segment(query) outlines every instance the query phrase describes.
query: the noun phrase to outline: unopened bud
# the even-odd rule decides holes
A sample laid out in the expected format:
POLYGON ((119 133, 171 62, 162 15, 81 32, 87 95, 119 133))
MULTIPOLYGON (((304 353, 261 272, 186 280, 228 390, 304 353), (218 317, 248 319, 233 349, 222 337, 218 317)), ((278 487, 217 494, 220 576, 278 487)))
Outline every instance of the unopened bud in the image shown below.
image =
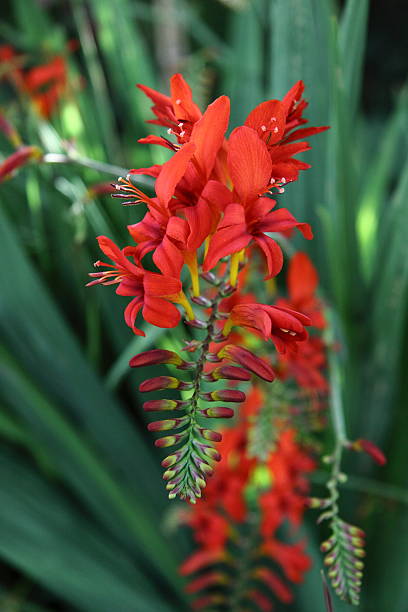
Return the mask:
POLYGON ((217 390, 212 392, 203 394, 203 398, 209 401, 237 402, 238 403, 245 401, 246 397, 245 393, 241 391, 234 389, 223 389, 217 390))
POLYGON ((211 407, 206 409, 200 410, 200 413, 204 416, 212 418, 229 418, 233 417, 234 413, 234 412, 231 408, 227 407, 215 407, 213 408, 211 407))
POLYGON ((130 367, 140 367, 152 365, 167 364, 171 364, 177 366, 177 367, 185 363, 183 359, 173 351, 164 350, 160 349, 154 349, 147 351, 143 352, 135 356, 131 359, 129 363, 130 367))
POLYGON ((160 390, 171 389, 186 388, 184 385, 189 385, 189 383, 185 383, 174 377, 166 376, 159 376, 144 381, 140 384, 139 389, 142 392, 148 392, 160 390))
POLYGON ((159 400, 152 400, 144 402, 143 409, 148 412, 157 411, 165 411, 174 410, 178 408, 180 403, 179 401, 167 399, 163 399, 159 400))
POLYGON ((229 344, 222 348, 218 353, 218 357, 222 359, 228 359, 247 369, 266 381, 271 382, 275 379, 275 373, 267 362, 255 355, 249 350, 239 346, 229 344))
POLYGON ((208 429, 203 428, 199 428, 200 433, 203 438, 208 440, 218 442, 222 440, 222 434, 218 432, 208 429))
POLYGON ((222 379, 247 381, 251 379, 251 374, 245 369, 234 366, 221 366, 214 369, 210 374, 206 375, 207 376, 206 380, 218 380, 222 379))

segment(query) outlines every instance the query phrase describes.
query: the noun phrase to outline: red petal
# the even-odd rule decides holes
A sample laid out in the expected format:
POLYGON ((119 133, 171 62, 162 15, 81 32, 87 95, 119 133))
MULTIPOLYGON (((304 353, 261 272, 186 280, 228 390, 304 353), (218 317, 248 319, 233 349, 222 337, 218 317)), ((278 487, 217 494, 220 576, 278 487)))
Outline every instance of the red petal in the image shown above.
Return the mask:
POLYGON ((209 206, 204 199, 200 198, 198 202, 195 206, 185 208, 184 211, 189 227, 189 235, 187 245, 188 250, 193 251, 197 250, 211 233, 213 217, 209 206))
POLYGON ((283 255, 280 247, 273 239, 268 236, 264 234, 258 234, 254 236, 255 241, 262 250, 266 258, 267 265, 268 269, 268 275, 264 278, 268 279, 275 276, 279 273, 282 268, 283 264, 283 255))
POLYGON ((181 575, 188 575, 197 571, 209 565, 211 565, 220 561, 225 557, 225 552, 221 549, 215 549, 217 550, 209 549, 201 549, 192 554, 188 559, 186 559, 179 569, 181 575))
POLYGON ((253 129, 245 126, 242 126, 235 129, 232 133, 229 140, 228 165, 235 192, 239 195, 243 203, 253 200, 266 191, 271 177, 272 167, 271 159, 265 143, 261 140, 253 129))
POLYGON ((278 210, 270 212, 258 226, 259 230, 265 232, 283 232, 295 227, 299 229, 306 239, 312 239, 313 235, 309 224, 298 222, 294 216, 286 209, 283 208, 278 210))
POLYGON ((183 255, 173 242, 165 235, 162 240, 155 250, 153 256, 153 260, 155 264, 164 275, 178 278, 179 276, 184 262, 183 255))
POLYGON ((257 131, 259 137, 266 141, 270 145, 274 144, 282 139, 284 135, 285 125, 285 113, 281 103, 279 100, 270 100, 261 103, 252 110, 245 121, 245 125, 257 131))
POLYGON ((136 335, 146 336, 142 330, 137 329, 134 324, 138 313, 143 305, 143 301, 141 301, 140 297, 137 297, 128 304, 124 312, 124 316, 126 324, 131 328, 136 335))
POLYGON ((274 147, 271 152, 271 157, 273 162, 277 163, 281 160, 285 160, 295 155, 306 151, 312 149, 308 142, 304 141, 298 143, 294 142, 286 144, 279 145, 274 147))
POLYGON ((144 276, 144 287, 146 296, 163 297, 177 294, 181 291, 182 287, 181 283, 179 279, 150 272, 146 272, 144 276))
POLYGON ((164 207, 168 206, 170 200, 174 194, 176 186, 186 171, 187 166, 195 151, 195 145, 189 142, 184 145, 174 156, 162 166, 161 171, 156 181, 155 190, 160 202, 164 207))
POLYGON ((228 96, 221 96, 210 104, 200 120, 194 126, 191 136, 191 141, 195 143, 196 147, 194 156, 197 163, 202 172, 202 178, 207 180, 212 172, 217 154, 223 144, 224 138, 228 125, 230 110, 230 102, 228 96))
POLYGON ((311 127, 299 129, 291 133, 289 136, 285 137, 285 143, 294 141, 302 139, 307 137, 324 131, 331 128, 328 126, 321 126, 319 127, 311 127))
POLYGON ((167 106, 172 107, 172 103, 171 98, 147 86, 141 84, 137 84, 137 87, 157 105, 163 107, 167 106))
POLYGON ((114 242, 105 236, 99 236, 97 238, 100 248, 104 254, 108 256, 111 260, 130 271, 133 274, 139 278, 143 277, 143 272, 128 260, 114 242))
POLYGON ((167 226, 166 233, 170 238, 179 243, 180 243, 179 247, 185 249, 189 232, 189 228, 188 224, 186 220, 176 216, 172 216, 169 220, 167 226))
POLYGON ((181 316, 175 305, 161 298, 145 295, 145 298, 143 308, 143 316, 146 321, 156 326, 164 328, 172 328, 177 326, 181 318, 181 316))
POLYGON ((286 115, 291 110, 294 102, 298 102, 301 98, 305 87, 303 81, 299 79, 295 84, 287 93, 282 100, 282 105, 286 115))
POLYGON ((290 300, 295 303, 301 303, 308 300, 313 297, 319 281, 317 272, 307 254, 302 252, 298 252, 291 258, 288 269, 287 282, 290 300))
POLYGON ((129 170, 128 174, 145 175, 154 177, 158 177, 161 171, 163 166, 161 165, 156 164, 152 166, 144 168, 134 169, 129 170))
POLYGON ((211 240, 208 252, 203 265, 203 270, 208 271, 214 267, 222 257, 236 253, 237 253, 248 245, 252 237, 246 230, 246 225, 242 224, 227 227, 217 230, 211 240))
POLYGON ((170 142, 168 141, 164 138, 160 136, 152 135, 148 135, 148 136, 138 139, 138 142, 142 144, 148 144, 159 145, 169 149, 173 151, 174 149, 170 142))
POLYGON ((198 106, 193 101, 191 89, 181 74, 177 73, 172 76, 170 82, 171 97, 174 113, 177 119, 182 120, 187 120, 191 122, 195 122, 199 120, 201 116, 201 112, 198 106))

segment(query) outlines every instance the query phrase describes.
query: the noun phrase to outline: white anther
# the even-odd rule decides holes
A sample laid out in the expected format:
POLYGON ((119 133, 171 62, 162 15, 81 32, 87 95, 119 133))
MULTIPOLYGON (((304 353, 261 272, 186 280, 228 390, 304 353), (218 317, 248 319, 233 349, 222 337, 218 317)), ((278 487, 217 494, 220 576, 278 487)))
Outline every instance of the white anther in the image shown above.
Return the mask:
POLYGON ((171 135, 173 133, 172 128, 168 128, 167 131, 168 134, 171 135))
POLYGON ((271 117, 270 121, 272 122, 276 122, 277 120, 275 116, 274 116, 272 117, 271 117))
POLYGON ((181 103, 181 99, 176 99, 175 104, 180 105, 181 103))
POLYGON ((289 330, 288 329, 280 328, 280 332, 281 331, 285 333, 289 333, 289 330))
POLYGON ((282 177, 281 179, 281 183, 284 184, 286 184, 286 180, 285 177, 282 177))
POLYGON ((263 125, 262 124, 261 129, 264 133, 265 132, 267 128, 265 127, 267 126, 263 125))
POLYGON ((278 133, 279 132, 279 128, 277 127, 276 126, 273 130, 274 133, 278 133))
POLYGON ((296 332, 294 331, 289 331, 289 334, 292 336, 296 336, 296 332))
POLYGON ((183 126, 183 122, 180 122, 178 125, 178 127, 182 128, 183 126))
POLYGON ((185 133, 184 129, 183 131, 181 131, 179 135, 180 137, 184 137, 185 133))
POLYGON ((284 188, 279 188, 278 191, 279 194, 283 194, 285 192, 284 188))

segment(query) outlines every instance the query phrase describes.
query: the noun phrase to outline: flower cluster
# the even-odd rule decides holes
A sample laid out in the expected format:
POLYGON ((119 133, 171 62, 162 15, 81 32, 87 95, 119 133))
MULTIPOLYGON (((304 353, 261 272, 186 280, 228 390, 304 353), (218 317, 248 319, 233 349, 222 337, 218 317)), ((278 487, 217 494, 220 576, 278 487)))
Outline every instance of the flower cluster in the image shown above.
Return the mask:
POLYGON ((22 54, 18 52, 10 45, 2 45, 0 48, 1 77, 6 78, 16 89, 22 95, 27 96, 40 116, 45 118, 49 118, 56 108, 61 97, 67 89, 67 67, 65 59, 62 55, 55 55, 50 60, 43 64, 36 65, 29 68, 24 68, 27 58, 22 54))
MULTIPOLYGON (((283 194, 286 185, 298 179, 300 171, 310 166, 295 156, 311 148, 305 139, 328 128, 303 126, 308 121, 302 116, 307 104, 303 98, 304 85, 300 80, 282 99, 263 102, 250 112, 244 124, 234 129, 227 138, 231 101, 225 96, 218 97, 203 113, 193 101, 191 90, 181 75, 176 73, 170 81, 170 97, 145 86, 138 85, 153 103, 154 118, 149 122, 167 129, 166 135, 149 135, 138 142, 163 146, 173 154, 163 165, 130 170, 128 176, 119 178, 113 195, 127 205, 144 205, 147 209, 142 220, 127 227, 134 242, 121 250, 105 235, 98 238, 100 248, 112 263, 97 261, 90 284, 117 285, 116 293, 132 298, 125 310, 125 320, 134 333, 144 335, 137 321, 139 313, 147 323, 165 328, 177 327, 181 321, 180 307, 187 323, 186 358, 170 351, 156 350, 134 356, 130 366, 170 364, 187 374, 187 380, 161 374, 140 385, 143 392, 179 389, 180 399, 152 399, 143 404, 146 411, 172 411, 171 417, 150 423, 149 430, 168 433, 155 441, 158 447, 178 447, 162 461, 169 496, 196 500, 222 455, 213 446, 223 437, 207 425, 206 419, 233 417, 233 409, 220 403, 241 403, 246 395, 232 386, 239 381, 247 381, 254 375, 270 383, 279 376, 302 376, 302 363, 313 354, 316 360, 312 386, 324 386, 319 376, 319 341, 309 341, 307 329, 318 310, 318 300, 313 297, 315 286, 309 287, 309 293, 298 290, 284 303, 258 303, 256 295, 247 291, 245 280, 251 265, 260 253, 266 281, 276 276, 283 267, 283 255, 277 236, 298 229, 307 240, 312 238, 311 226, 298 220, 271 196, 283 194), (275 367, 236 340, 245 329, 272 343, 283 358, 275 367), (136 186, 138 174, 155 178, 154 195, 148 195, 136 186), (309 357, 292 358, 303 344, 308 345, 309 357), (145 269, 147 254, 152 256, 155 272, 145 269), (219 388, 219 380, 228 380, 229 388, 219 388), (188 270, 188 282, 183 268, 188 270)), ((304 257, 299 263, 307 267, 304 257)))
POLYGON ((290 542, 282 538, 281 527, 288 521, 292 532, 299 526, 304 512, 308 485, 305 476, 315 468, 315 462, 296 440, 296 432, 292 429, 281 430, 274 447, 265 461, 254 457, 249 452, 249 440, 254 416, 258 415, 268 401, 268 395, 257 386, 251 392, 242 407, 240 420, 236 426, 224 431, 221 445, 222 459, 215 475, 209 482, 201 503, 182 514, 182 520, 192 528, 198 548, 180 567, 182 575, 194 576, 187 585, 187 592, 198 596, 193 603, 194 610, 219 606, 226 609, 243 609, 249 601, 255 602, 258 608, 267 611, 274 609, 271 600, 275 598, 283 603, 292 602, 293 595, 288 582, 299 583, 310 566, 310 561, 304 551, 304 542, 290 542))

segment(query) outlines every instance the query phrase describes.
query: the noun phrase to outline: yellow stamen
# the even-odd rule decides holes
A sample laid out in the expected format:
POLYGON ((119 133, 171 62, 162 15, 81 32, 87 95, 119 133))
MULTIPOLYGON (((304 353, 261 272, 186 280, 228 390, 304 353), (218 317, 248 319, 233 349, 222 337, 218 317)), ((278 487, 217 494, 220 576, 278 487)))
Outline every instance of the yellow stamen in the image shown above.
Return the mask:
POLYGON ((233 321, 232 323, 231 319, 228 319, 225 324, 222 331, 223 335, 226 337, 228 336, 233 326, 233 321))
POLYGON ((191 305, 183 291, 182 291, 176 296, 172 297, 172 301, 181 305, 182 305, 186 313, 187 317, 190 321, 195 319, 195 315, 191 305))
POLYGON ((230 270, 230 284, 234 287, 237 283, 240 259, 241 255, 239 251, 238 253, 234 253, 231 257, 230 270))
POLYGON ((184 257, 186 265, 187 265, 189 270, 192 282, 192 292, 195 297, 200 296, 200 289, 198 268, 196 252, 187 252, 184 257))
POLYGON ((204 258, 207 255, 210 243, 211 236, 209 236, 205 239, 204 248, 204 258))

